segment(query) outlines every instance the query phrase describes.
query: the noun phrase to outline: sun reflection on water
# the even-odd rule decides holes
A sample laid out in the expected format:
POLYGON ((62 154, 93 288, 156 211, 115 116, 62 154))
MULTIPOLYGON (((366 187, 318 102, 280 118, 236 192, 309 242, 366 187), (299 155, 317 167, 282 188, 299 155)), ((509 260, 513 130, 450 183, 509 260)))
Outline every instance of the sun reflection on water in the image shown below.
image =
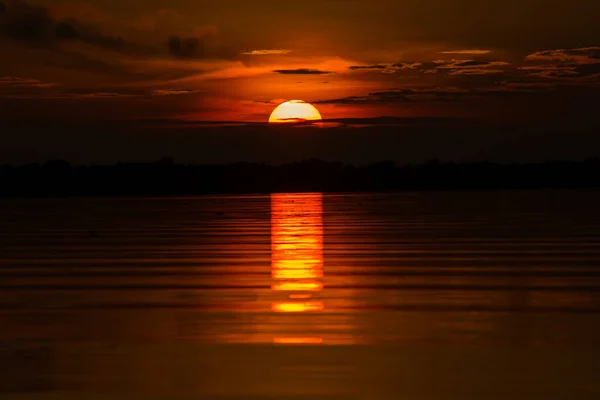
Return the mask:
MULTIPOLYGON (((322 312, 325 307, 323 301, 314 298, 323 290, 323 233, 322 210, 322 194, 271 194, 271 271, 274 282, 271 287, 274 292, 285 297, 284 301, 273 302, 272 310, 276 312, 289 313, 322 312)), ((274 337, 274 343, 287 344, 319 344, 324 342, 322 337, 274 337)))

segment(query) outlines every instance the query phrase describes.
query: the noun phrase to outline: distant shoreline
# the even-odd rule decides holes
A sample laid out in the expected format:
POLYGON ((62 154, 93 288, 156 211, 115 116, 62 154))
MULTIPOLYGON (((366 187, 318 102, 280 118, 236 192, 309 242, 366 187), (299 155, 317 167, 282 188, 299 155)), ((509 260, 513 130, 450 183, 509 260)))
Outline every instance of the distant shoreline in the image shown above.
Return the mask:
POLYGON ((150 163, 122 163, 114 165, 73 166, 62 160, 18 166, 0 166, 0 198, 33 197, 152 197, 245 194, 265 194, 281 192, 367 193, 374 192, 534 189, 600 189, 600 159, 596 158, 583 161, 551 161, 540 163, 516 164, 497 164, 488 162, 470 163, 447 163, 434 160, 420 165, 402 165, 386 162, 357 166, 313 159, 296 163, 277 165, 250 163, 240 163, 221 165, 202 165, 178 164, 169 158, 150 163))

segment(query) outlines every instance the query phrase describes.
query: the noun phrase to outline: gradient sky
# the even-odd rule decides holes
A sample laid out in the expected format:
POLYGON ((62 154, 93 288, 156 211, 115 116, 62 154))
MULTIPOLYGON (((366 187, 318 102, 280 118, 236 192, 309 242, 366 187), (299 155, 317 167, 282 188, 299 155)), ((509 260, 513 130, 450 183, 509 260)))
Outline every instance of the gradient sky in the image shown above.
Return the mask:
MULTIPOLYGON (((600 8, 597 0, 458 0, 450 2, 435 0, 307 0, 297 3, 271 0, 223 0, 210 2, 186 0, 82 0, 0 0, 0 115, 5 129, 0 129, 0 161, 16 162, 63 156, 84 163, 153 157, 168 144, 163 140, 151 153, 143 132, 160 126, 173 133, 167 149, 191 161, 265 160, 275 160, 267 154, 244 153, 238 137, 255 133, 258 128, 236 132, 194 125, 193 132, 223 141, 226 136, 232 154, 222 158, 203 157, 210 153, 190 153, 189 145, 201 146, 188 127, 201 121, 265 122, 273 108, 283 100, 300 99, 313 103, 326 119, 361 118, 365 125, 382 125, 381 116, 392 116, 395 125, 410 125, 410 135, 426 143, 432 141, 426 132, 439 135, 441 120, 468 149, 473 143, 474 128, 483 135, 514 135, 517 131, 537 135, 578 132, 581 150, 561 153, 565 141, 544 157, 578 157, 598 155, 589 150, 600 122, 600 25, 597 20, 600 8), (101 133, 97 126, 116 123, 123 135, 101 133), (98 148, 104 134, 110 142, 103 154, 98 148)), ((368 157, 337 155, 348 160, 369 160, 390 156, 380 150, 391 145, 370 129, 362 138, 354 133, 350 147, 370 153, 368 157)), ((485 138, 487 145, 473 152, 424 151, 423 157, 478 158, 497 153, 498 136, 485 138)), ((311 151, 309 144, 307 153, 288 157, 333 155, 322 149, 311 151)), ((532 143, 513 149, 526 155, 532 143)), ((401 148, 410 155, 411 140, 401 148)))

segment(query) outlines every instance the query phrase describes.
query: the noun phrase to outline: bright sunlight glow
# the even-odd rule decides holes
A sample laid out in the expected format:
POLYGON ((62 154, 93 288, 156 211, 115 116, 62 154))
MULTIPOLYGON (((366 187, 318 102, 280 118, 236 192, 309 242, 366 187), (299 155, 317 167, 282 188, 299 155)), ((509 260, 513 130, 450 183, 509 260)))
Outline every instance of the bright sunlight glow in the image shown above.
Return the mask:
POLYGON ((269 119, 269 123, 289 123, 307 121, 320 121, 322 118, 318 110, 312 104, 299 100, 292 100, 280 104, 272 113, 269 119))

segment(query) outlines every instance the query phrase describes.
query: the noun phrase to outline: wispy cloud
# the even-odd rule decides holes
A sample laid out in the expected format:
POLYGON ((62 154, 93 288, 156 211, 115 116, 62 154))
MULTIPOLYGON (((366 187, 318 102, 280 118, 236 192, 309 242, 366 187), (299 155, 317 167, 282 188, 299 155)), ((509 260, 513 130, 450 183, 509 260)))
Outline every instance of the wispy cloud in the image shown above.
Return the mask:
POLYGON ((364 96, 351 96, 340 98, 331 99, 315 101, 311 102, 313 104, 324 104, 347 105, 357 105, 380 104, 387 104, 407 102, 411 101, 409 98, 399 93, 391 95, 387 95, 381 96, 371 94, 364 96))
POLYGON ((362 65, 350 66, 349 69, 352 70, 380 70, 385 69, 390 67, 390 65, 388 64, 379 64, 375 65, 362 65))
POLYGON ((600 63, 600 47, 589 47, 585 48, 563 49, 539 51, 531 54, 526 57, 526 61, 555 61, 585 63, 600 63))
POLYGON ((452 55, 484 55, 489 54, 493 51, 489 50, 475 49, 468 49, 466 50, 455 50, 443 51, 439 52, 439 54, 452 55))
POLYGON ((318 121, 297 121, 302 125, 320 125, 328 127, 353 127, 376 126, 470 126, 478 123, 477 119, 465 118, 443 117, 407 117, 385 116, 379 117, 353 118, 339 118, 325 119, 318 121))
POLYGON ((312 101, 313 104, 361 105, 367 105, 388 104, 412 102, 453 102, 471 99, 479 99, 487 97, 499 97, 533 95, 548 93, 548 88, 538 86, 522 87, 508 84, 501 86, 466 89, 455 87, 420 87, 396 89, 379 92, 373 92, 363 96, 351 96, 333 99, 312 101))
MULTIPOLYGON (((417 80, 419 75, 432 74, 438 75, 438 79, 459 77, 466 81, 469 77, 473 77, 473 81, 485 82, 483 77, 488 76, 490 80, 502 75, 506 81, 513 81, 523 79, 530 79, 541 85, 561 85, 570 83, 584 85, 600 81, 600 46, 582 48, 543 50, 529 54, 520 62, 512 62, 477 58, 476 56, 490 54, 492 50, 449 50, 436 53, 451 56, 431 61, 386 63, 380 63, 360 65, 350 65, 349 70, 359 73, 376 73, 395 74, 405 77, 411 77, 417 80), (450 57, 453 55, 471 55, 475 57, 450 57)), ((341 99, 341 102, 373 102, 372 98, 367 99, 359 98, 341 99)))
POLYGON ((451 71, 448 75, 452 76, 477 75, 489 75, 502 74, 506 71, 499 69, 490 69, 472 68, 467 69, 460 69, 451 71))
POLYGON ((59 86, 57 83, 47 82, 42 81, 34 79, 25 79, 17 77, 6 76, 4 77, 0 77, 0 87, 8 87, 31 88, 49 88, 59 86))
POLYGON ((332 71, 328 71, 315 69, 299 68, 301 69, 284 69, 274 70, 273 72, 280 74, 289 75, 323 75, 332 73, 332 71))
POLYGON ((115 99, 141 97, 143 95, 137 94, 110 92, 90 92, 88 93, 55 93, 43 94, 39 93, 31 94, 24 93, 18 94, 10 94, 4 95, 0 94, 0 98, 9 99, 49 99, 64 100, 109 99, 115 99))
POLYGON ((292 52, 291 50, 281 49, 276 49, 268 50, 270 49, 266 49, 264 50, 260 50, 244 51, 239 53, 242 55, 286 55, 292 52))
POLYGON ((113 98, 132 97, 136 97, 140 95, 132 94, 127 94, 112 92, 91 92, 93 93, 71 94, 67 94, 63 96, 66 98, 79 98, 83 99, 102 98, 113 98))
POLYGON ((434 74, 440 72, 450 75, 488 75, 502 73, 505 71, 501 69, 511 65, 507 62, 501 61, 465 60, 459 60, 453 59, 451 60, 439 60, 423 62, 402 62, 391 64, 357 65, 348 67, 353 71, 378 71, 383 73, 392 74, 398 73, 407 74, 434 74))
POLYGON ((531 77, 537 77, 549 80, 579 82, 583 83, 587 82, 600 80, 600 47, 589 47, 586 48, 547 50, 536 52, 531 54, 526 57, 526 65, 520 66, 518 70, 527 71, 531 77))
POLYGON ((509 66, 510 63, 503 61, 491 61, 469 60, 435 60, 438 69, 447 69, 452 70, 465 69, 478 68, 476 69, 496 67, 494 68, 509 66))
POLYGON ((438 60, 434 62, 436 65, 436 70, 445 72, 449 76, 478 76, 502 74, 506 72, 505 68, 511 65, 510 63, 503 61, 493 61, 471 60, 438 60))
POLYGON ((176 96, 181 95, 192 94, 197 92, 191 89, 160 89, 158 90, 154 90, 152 93, 153 96, 176 96))
POLYGON ((354 65, 347 68, 353 71, 377 71, 386 74, 392 74, 403 71, 417 71, 423 68, 426 64, 419 62, 402 62, 398 63, 377 64, 371 65, 354 65))

